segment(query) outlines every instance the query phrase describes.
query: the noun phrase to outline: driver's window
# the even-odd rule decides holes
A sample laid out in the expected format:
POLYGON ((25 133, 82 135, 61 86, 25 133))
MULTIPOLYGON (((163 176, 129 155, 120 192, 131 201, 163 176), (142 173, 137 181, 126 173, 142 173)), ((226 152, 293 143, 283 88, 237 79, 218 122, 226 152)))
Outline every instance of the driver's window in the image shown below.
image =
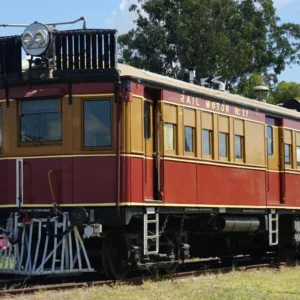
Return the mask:
POLYGON ((60 99, 46 99, 44 100, 22 100, 20 110, 20 130, 19 134, 21 142, 39 142, 62 141, 62 118, 60 110, 60 99))

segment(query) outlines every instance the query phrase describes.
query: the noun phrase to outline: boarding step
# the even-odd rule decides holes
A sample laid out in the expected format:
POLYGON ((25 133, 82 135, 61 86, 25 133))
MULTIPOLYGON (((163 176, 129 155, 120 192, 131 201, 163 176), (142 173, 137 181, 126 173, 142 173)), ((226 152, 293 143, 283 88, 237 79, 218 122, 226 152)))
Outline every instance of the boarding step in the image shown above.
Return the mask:
POLYGON ((269 225, 269 244, 270 246, 274 246, 278 245, 279 237, 278 232, 279 234, 279 218, 278 214, 274 214, 272 213, 268 215, 269 225))
POLYGON ((32 276, 58 274, 68 274, 92 272, 95 270, 91 266, 83 240, 76 226, 71 226, 69 219, 68 213, 63 213, 62 216, 56 216, 49 218, 33 219, 23 222, 17 212, 7 220, 7 224, 5 230, 5 244, 10 246, 0 253, 0 273, 7 273, 32 276))
POLYGON ((159 215, 157 212, 156 214, 154 210, 148 210, 144 215, 144 255, 154 255, 159 253, 159 215), (151 245, 149 245, 149 240, 153 241, 152 242, 151 245))

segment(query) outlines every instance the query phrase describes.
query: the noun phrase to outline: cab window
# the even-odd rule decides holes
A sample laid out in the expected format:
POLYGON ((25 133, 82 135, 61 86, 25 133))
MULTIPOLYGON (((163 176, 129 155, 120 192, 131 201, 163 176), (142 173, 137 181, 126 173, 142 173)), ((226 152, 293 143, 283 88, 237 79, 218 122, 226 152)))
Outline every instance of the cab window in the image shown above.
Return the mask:
POLYGON ((60 99, 46 99, 44 100, 22 100, 20 110, 20 141, 25 142, 62 141, 62 118, 60 110, 60 99))
POLYGON ((111 100, 85 100, 83 103, 83 139, 85 147, 108 147, 112 146, 111 129, 111 100))

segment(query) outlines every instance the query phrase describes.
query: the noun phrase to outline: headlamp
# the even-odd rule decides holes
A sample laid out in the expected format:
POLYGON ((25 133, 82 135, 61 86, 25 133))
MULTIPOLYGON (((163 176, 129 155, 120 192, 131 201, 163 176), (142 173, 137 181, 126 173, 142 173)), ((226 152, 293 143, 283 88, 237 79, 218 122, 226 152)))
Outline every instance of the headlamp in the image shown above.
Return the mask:
POLYGON ((28 55, 37 56, 39 56, 46 52, 49 46, 50 40, 50 28, 40 23, 35 22, 27 27, 24 31, 22 37, 22 45, 25 51, 28 55))

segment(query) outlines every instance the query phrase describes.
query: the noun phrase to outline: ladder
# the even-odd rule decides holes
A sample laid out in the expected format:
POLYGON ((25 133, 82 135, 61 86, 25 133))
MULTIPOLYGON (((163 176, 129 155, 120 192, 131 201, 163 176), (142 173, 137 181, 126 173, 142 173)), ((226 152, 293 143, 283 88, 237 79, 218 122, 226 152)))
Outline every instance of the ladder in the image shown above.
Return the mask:
POLYGON ((146 208, 147 212, 144 215, 144 255, 153 255, 158 254, 159 250, 159 214, 155 212, 155 208, 146 208), (149 250, 149 240, 150 240, 154 241, 154 245, 151 245, 152 250, 149 250))
POLYGON ((279 221, 278 214, 274 214, 270 213, 268 218, 269 222, 269 245, 272 246, 278 245, 278 235, 279 221))

